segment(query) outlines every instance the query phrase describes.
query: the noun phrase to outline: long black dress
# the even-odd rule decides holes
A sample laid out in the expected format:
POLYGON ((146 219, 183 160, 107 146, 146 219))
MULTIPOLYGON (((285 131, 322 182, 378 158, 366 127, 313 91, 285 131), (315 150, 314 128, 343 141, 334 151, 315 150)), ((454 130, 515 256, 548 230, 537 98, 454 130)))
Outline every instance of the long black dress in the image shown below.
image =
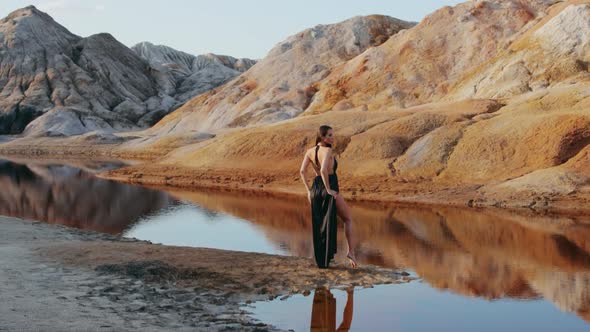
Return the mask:
MULTIPOLYGON (((337 215, 336 208, 336 203, 333 196, 328 194, 321 176, 316 176, 311 187, 311 206, 313 235, 314 251, 316 263, 319 268, 328 268, 330 262, 337 251, 337 228, 336 219, 337 215)), ((334 158, 334 173, 329 175, 329 179, 330 189, 339 192, 338 178, 336 174, 337 166, 337 162, 334 158)), ((320 167, 319 163, 318 154, 319 146, 317 146, 315 153, 315 161, 317 166, 320 167)))

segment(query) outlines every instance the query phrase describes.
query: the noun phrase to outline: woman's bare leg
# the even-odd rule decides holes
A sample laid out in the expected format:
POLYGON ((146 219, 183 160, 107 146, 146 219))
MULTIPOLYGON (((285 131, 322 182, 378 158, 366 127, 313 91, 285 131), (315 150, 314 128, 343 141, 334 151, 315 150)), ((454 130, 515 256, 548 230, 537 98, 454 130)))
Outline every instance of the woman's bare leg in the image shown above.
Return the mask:
POLYGON ((352 267, 357 268, 356 258, 354 250, 354 243, 352 225, 352 218, 350 210, 348 206, 345 201, 341 195, 337 195, 336 198, 337 211, 338 215, 344 221, 345 233, 347 240, 348 246, 348 250, 347 257, 350 259, 352 267))

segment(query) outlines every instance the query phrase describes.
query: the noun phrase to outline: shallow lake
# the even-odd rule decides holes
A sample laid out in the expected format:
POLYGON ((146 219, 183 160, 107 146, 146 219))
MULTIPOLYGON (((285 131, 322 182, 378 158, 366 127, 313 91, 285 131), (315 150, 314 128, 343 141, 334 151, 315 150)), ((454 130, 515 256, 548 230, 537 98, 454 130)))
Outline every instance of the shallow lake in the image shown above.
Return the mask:
MULTIPOLYGON (((407 271, 418 279, 405 284, 379 286, 351 291, 318 289, 307 296, 299 295, 283 300, 256 303, 246 306, 254 317, 282 328, 305 332, 311 328, 329 331, 337 328, 361 331, 428 331, 432 330, 453 331, 590 331, 590 218, 576 218, 557 216, 522 215, 500 210, 484 210, 352 204, 359 263, 379 265, 407 271)), ((308 203, 303 199, 281 198, 264 195, 239 195, 221 192, 166 192, 99 179, 93 173, 121 165, 109 163, 82 163, 69 166, 52 163, 4 161, 0 162, 0 214, 132 237, 168 245, 193 246, 311 257, 312 249, 308 203)), ((337 260, 342 260, 347 247, 340 224, 337 260)))

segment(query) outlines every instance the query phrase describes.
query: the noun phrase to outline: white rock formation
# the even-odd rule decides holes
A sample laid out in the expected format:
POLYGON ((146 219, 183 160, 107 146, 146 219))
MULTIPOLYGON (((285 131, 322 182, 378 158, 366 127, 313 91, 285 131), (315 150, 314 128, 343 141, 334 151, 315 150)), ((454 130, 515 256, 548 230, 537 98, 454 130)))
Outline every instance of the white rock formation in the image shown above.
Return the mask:
POLYGON ((579 55, 587 54, 590 47, 590 5, 585 4, 579 5, 571 5, 566 8, 535 32, 534 36, 539 39, 541 47, 548 51, 556 53, 560 55, 569 55, 572 53, 579 55))
POLYGON ((252 64, 251 60, 209 55, 198 57, 188 55, 181 57, 177 51, 167 53, 171 58, 162 57, 160 66, 156 60, 151 64, 135 52, 119 42, 111 35, 102 33, 85 38, 75 35, 33 6, 15 11, 0 21, 0 134, 15 134, 23 132, 36 135, 73 135, 94 130, 106 132, 144 128, 149 126, 193 96, 212 88, 238 75, 252 64), (34 118, 30 128, 24 129, 34 118), (180 68, 177 72, 172 68, 180 68))
POLYGON ((470 73, 447 95, 445 99, 484 98, 508 98, 529 92, 540 92, 548 88, 577 81, 576 77, 587 76, 590 57, 590 5, 569 0, 556 4, 548 14, 540 16, 527 27, 523 33, 517 36, 510 46, 496 57, 470 73))
POLYGON ((150 63, 155 78, 163 91, 168 95, 175 96, 177 106, 191 98, 225 83, 249 69, 256 61, 248 59, 237 59, 232 57, 209 54, 196 56, 162 45, 155 45, 148 42, 143 42, 131 47, 135 52, 150 63))
POLYGON ((412 27, 414 23, 406 22, 390 17, 378 15, 358 16, 336 24, 320 25, 300 32, 288 38, 274 47, 265 58, 256 63, 251 69, 206 98, 197 97, 185 105, 172 117, 163 120, 158 127, 163 132, 181 132, 189 130, 207 131, 230 126, 235 126, 270 123, 295 117, 303 112, 308 107, 315 93, 313 84, 328 76, 333 67, 362 53, 369 48, 380 44, 401 30, 412 27))

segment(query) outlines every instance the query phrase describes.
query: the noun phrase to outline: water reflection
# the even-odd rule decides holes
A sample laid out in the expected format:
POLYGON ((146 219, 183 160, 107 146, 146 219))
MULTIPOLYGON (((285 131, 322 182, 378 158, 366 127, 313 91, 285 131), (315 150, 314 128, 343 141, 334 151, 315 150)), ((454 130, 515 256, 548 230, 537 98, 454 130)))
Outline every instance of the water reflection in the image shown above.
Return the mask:
MULTIPOLYGON (((358 244, 357 257, 360 263, 412 270, 432 287, 459 295, 486 300, 510 299, 547 300, 563 311, 575 313, 590 322, 590 221, 586 218, 522 215, 500 210, 483 211, 445 208, 416 208, 400 206, 353 205, 352 210, 358 244)), ((304 199, 263 195, 236 195, 218 192, 165 192, 98 179, 89 173, 109 164, 85 166, 88 172, 69 166, 33 163, 22 164, 0 160, 0 214, 131 236, 173 245, 215 246, 219 248, 311 257, 313 253, 308 203, 304 199)), ((346 241, 340 241, 336 259, 344 261, 346 241)), ((339 238, 344 239, 343 230, 340 226, 339 238)))
MULTIPOLYGON (((165 193, 136 186, 132 186, 96 178, 90 173, 75 167, 51 164, 31 163, 26 165, 4 160, 0 164, 0 215, 29 219, 116 234, 120 233, 140 217, 157 211, 173 203, 174 199, 165 193)), ((93 163, 87 166, 89 170, 98 170, 114 166, 109 164, 93 163)))
MULTIPOLYGON (((356 235, 360 246, 357 250, 359 261, 388 267, 412 269, 431 286, 463 295, 491 300, 506 298, 527 299, 531 300, 545 298, 562 310, 576 313, 587 321, 590 307, 590 224, 586 219, 545 216, 519 215, 500 210, 488 210, 482 211, 445 208, 412 208, 399 206, 385 207, 354 205, 352 210, 356 235)), ((186 192, 173 194, 209 209, 225 212, 253 222, 262 229, 264 236, 285 248, 293 255, 312 257, 311 231, 307 215, 309 208, 304 200, 267 197, 239 197, 220 193, 216 195, 186 192)), ((339 256, 342 261, 345 250, 345 242, 340 240, 339 256)))
MULTIPOLYGON (((350 331, 444 331, 463 332, 480 331, 484 332, 507 331, 588 331, 588 324, 574 315, 562 313, 547 301, 538 300, 532 301, 515 300, 508 298, 492 301, 480 298, 467 297, 434 289, 426 283, 415 281, 404 285, 383 285, 368 289, 356 289, 354 293, 354 317, 351 321, 350 331)), ((257 302, 253 305, 243 307, 255 318, 284 330, 303 331, 311 331, 309 313, 310 307, 315 309, 311 296, 295 295, 283 301, 279 299, 268 302, 257 302)), ((348 299, 348 294, 340 290, 330 290, 336 302, 336 323, 345 321, 345 304, 348 299)), ((334 326, 332 322, 327 330, 334 331, 334 326)))
POLYGON ((320 288, 315 291, 312 308, 310 329, 317 332, 342 331, 349 331, 352 323, 354 302, 354 291, 351 289, 347 291, 347 301, 344 309, 342 322, 336 329, 336 299, 329 289, 324 288, 320 288))
POLYGON ((263 231, 255 224, 242 219, 221 213, 211 213, 206 209, 187 203, 183 203, 160 211, 156 214, 143 217, 124 232, 122 236, 147 240, 166 245, 202 247, 230 250, 291 255, 288 251, 281 248, 274 242, 262 236, 263 231))

